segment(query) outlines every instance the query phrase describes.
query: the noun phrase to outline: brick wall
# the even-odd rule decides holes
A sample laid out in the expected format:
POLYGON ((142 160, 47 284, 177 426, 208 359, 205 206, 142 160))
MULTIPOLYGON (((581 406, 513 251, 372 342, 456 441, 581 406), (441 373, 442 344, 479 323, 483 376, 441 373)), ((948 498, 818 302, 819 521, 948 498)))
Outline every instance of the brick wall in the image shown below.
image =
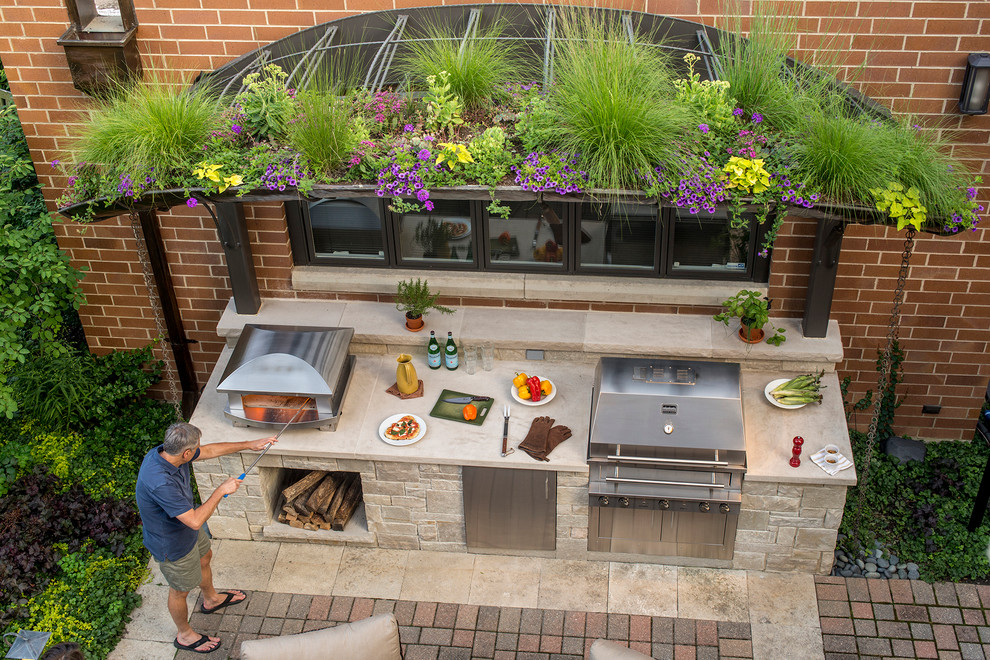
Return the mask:
MULTIPOLYGON (((900 112, 916 114, 921 125, 954 133, 956 150, 977 174, 990 175, 990 116, 964 117, 955 112, 967 53, 986 50, 990 25, 990 2, 923 1, 807 0, 802 3, 800 58, 811 61, 816 48, 833 36, 849 68, 862 64, 857 85, 867 94, 900 112)), ((990 336, 990 310, 982 299, 990 292, 990 252, 985 229, 966 236, 918 239, 902 310, 901 343, 906 352, 904 402, 898 413, 896 430, 912 436, 968 440, 990 373, 984 356, 990 336), (943 405, 938 417, 920 415, 923 402, 943 405)), ((146 70, 164 66, 192 74, 215 69, 241 54, 307 27, 364 11, 420 6, 416 0, 338 2, 316 11, 300 0, 136 1, 140 43, 146 70)), ((56 42, 67 26, 67 11, 58 0, 21 0, 0 6, 0 50, 46 197, 52 207, 64 183, 49 164, 69 147, 74 125, 83 117, 89 100, 72 87, 64 54, 56 42)), ((69 223, 57 226, 59 242, 77 264, 90 267, 83 286, 90 300, 81 315, 93 350, 140 346, 157 336, 129 218, 118 218, 82 229, 69 223)), ((832 316, 841 322, 847 358, 839 372, 852 378, 852 398, 875 386, 875 351, 883 343, 900 256, 901 237, 890 228, 853 226, 846 232, 832 316)), ((191 347, 201 385, 221 347, 214 326, 230 294, 224 261, 211 218, 201 210, 183 208, 159 215, 186 333, 198 342, 191 347)), ((315 297, 290 290, 291 259, 281 206, 254 203, 245 209, 263 296, 315 297)), ((812 220, 791 219, 780 232, 770 283, 777 314, 801 316, 814 228, 812 220)), ((617 6, 715 24, 721 23, 718 0, 622 0, 617 6)), ((546 301, 546 307, 627 309, 623 306, 546 301)), ((450 300, 454 304, 519 304, 490 300, 450 300)), ((652 307, 648 311, 711 313, 708 309, 680 310, 652 307)), ((981 188, 979 198, 987 204, 988 188, 981 188)))

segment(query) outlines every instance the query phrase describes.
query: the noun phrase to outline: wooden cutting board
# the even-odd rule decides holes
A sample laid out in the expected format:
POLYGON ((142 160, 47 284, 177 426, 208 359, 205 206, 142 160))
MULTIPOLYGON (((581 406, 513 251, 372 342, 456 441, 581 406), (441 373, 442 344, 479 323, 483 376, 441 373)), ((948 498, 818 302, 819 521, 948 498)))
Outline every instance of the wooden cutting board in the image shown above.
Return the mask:
POLYGON ((435 405, 429 414, 429 416, 479 426, 483 424, 494 402, 493 397, 487 401, 476 401, 472 402, 478 410, 476 419, 468 421, 463 418, 463 409, 466 404, 447 403, 442 399, 466 396, 483 396, 485 395, 467 393, 444 389, 439 396, 435 405))

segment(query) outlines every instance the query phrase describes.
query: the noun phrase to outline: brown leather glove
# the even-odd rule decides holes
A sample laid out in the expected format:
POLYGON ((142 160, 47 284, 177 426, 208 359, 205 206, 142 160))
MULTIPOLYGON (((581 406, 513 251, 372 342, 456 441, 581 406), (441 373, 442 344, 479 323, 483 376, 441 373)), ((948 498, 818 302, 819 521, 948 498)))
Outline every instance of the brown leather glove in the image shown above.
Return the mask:
POLYGON ((542 416, 534 419, 525 439, 518 447, 537 460, 547 460, 543 457, 547 452, 547 440, 549 432, 555 421, 555 420, 546 416, 542 416))
POLYGON ((545 461, 549 461, 548 457, 555 447, 571 437, 572 433, 568 427, 562 425, 552 426, 548 433, 545 451, 529 454, 534 458, 545 461))
POLYGON ((562 425, 552 426, 549 432, 547 442, 547 446, 545 456, 548 456, 553 450, 557 446, 572 436, 572 431, 567 427, 562 425))

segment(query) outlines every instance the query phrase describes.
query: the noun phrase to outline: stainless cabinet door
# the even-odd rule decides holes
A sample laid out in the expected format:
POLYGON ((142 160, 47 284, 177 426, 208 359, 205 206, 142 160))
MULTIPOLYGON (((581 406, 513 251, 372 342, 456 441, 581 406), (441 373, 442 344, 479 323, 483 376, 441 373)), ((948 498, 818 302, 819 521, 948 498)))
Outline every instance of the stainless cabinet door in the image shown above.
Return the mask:
POLYGON ((556 473, 551 471, 498 468, 464 467, 462 471, 466 540, 468 548, 489 549, 542 550, 555 550, 556 528, 556 473))

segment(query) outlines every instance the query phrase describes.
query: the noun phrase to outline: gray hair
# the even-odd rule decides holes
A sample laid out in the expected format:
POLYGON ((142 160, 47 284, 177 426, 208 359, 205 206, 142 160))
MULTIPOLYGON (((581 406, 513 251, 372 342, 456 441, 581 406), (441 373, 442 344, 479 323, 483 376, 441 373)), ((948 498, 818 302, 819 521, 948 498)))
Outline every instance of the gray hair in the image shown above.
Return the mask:
POLYGON ((164 451, 170 455, 174 456, 178 456, 188 449, 195 449, 199 443, 202 433, 196 426, 182 422, 171 424, 165 432, 163 446, 164 451))

